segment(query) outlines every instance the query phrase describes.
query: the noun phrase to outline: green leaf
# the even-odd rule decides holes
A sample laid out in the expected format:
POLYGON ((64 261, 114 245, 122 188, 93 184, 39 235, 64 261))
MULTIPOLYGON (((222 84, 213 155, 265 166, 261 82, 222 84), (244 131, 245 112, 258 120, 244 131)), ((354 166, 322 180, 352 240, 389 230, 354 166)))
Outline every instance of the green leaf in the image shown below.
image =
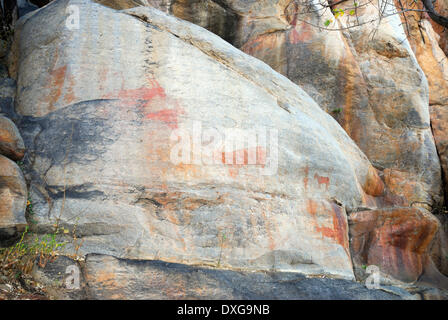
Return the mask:
POLYGON ((328 19, 330 20, 325 21, 324 25, 328 27, 332 21, 333 20, 328 19))
POLYGON ((344 15, 344 12, 342 11, 340 11, 335 14, 335 18, 337 18, 344 15))

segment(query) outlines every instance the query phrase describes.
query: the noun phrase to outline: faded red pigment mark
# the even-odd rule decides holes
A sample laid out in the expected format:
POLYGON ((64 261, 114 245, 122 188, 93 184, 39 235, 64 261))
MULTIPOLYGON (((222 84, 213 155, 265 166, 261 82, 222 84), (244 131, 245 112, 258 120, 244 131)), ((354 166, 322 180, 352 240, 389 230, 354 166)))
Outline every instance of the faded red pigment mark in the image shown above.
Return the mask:
POLYGON ((242 149, 237 150, 232 152, 222 152, 222 158, 221 160, 223 164, 232 165, 249 165, 249 152, 256 155, 255 163, 251 163, 251 164, 264 166, 266 163, 266 151, 264 147, 257 146, 256 148, 242 149))
POLYGON ((318 204, 314 201, 312 199, 308 199, 307 202, 307 211, 311 214, 314 219, 316 215, 317 213, 317 208, 318 204))
POLYGON ((259 36, 252 40, 248 42, 242 47, 242 51, 249 54, 254 55, 259 51, 264 50, 270 51, 275 49, 278 48, 279 43, 277 39, 279 35, 276 33, 272 34, 264 35, 259 36))
POLYGON ((266 148, 258 146, 256 148, 242 149, 231 152, 221 152, 221 162, 226 165, 230 166, 228 170, 229 171, 229 175, 233 178, 237 177, 239 173, 239 169, 244 166, 251 165, 259 165, 264 168, 266 161, 266 148), (255 163, 249 163, 249 153, 256 155, 255 163))
POLYGON ((298 32, 295 25, 293 25, 294 27, 290 30, 289 37, 289 42, 292 44, 296 44, 300 42, 305 42, 310 40, 314 37, 312 35, 312 31, 311 27, 307 24, 303 23, 300 28, 300 32, 298 32))
POLYGON ((338 205, 332 204, 333 210, 332 209, 333 217, 333 228, 325 227, 319 227, 321 226, 316 227, 316 231, 321 233, 325 237, 333 239, 347 251, 347 241, 348 243, 347 235, 346 222, 345 224, 344 214, 342 210, 338 205))
POLYGON ((64 66, 51 71, 49 84, 50 92, 47 97, 46 102, 50 103, 49 104, 49 108, 50 110, 54 110, 54 104, 58 101, 62 94, 62 90, 65 80, 66 73, 67 69, 67 66, 64 66))
POLYGON ((308 174, 309 176, 309 168, 307 165, 305 168, 305 178, 303 180, 304 185, 305 189, 305 191, 307 190, 309 181, 308 174))
POLYGON ((76 97, 73 91, 74 85, 75 85, 74 82, 73 76, 69 76, 68 78, 69 82, 69 85, 64 96, 65 103, 70 104, 76 99, 76 97))
POLYGON ((165 91, 155 79, 148 79, 149 86, 135 89, 128 89, 119 91, 119 92, 107 95, 103 98, 118 98, 127 106, 132 106, 137 105, 145 111, 145 118, 150 120, 163 122, 173 129, 178 128, 178 115, 185 112, 180 108, 176 102, 174 102, 176 108, 172 109, 164 109, 147 113, 147 110, 152 108, 151 105, 152 101, 157 97, 163 100, 159 103, 162 105, 166 105, 167 96, 165 91))
POLYGON ((166 123, 169 127, 173 129, 177 129, 178 127, 178 115, 179 111, 174 109, 164 109, 166 110, 161 110, 157 112, 150 113, 146 115, 146 118, 153 120, 160 121, 166 123))
POLYGON ((163 88, 159 85, 157 81, 153 79, 148 80, 150 87, 145 87, 133 89, 122 90, 115 94, 110 95, 105 98, 111 98, 116 97, 124 101, 128 105, 134 104, 139 101, 143 102, 144 107, 148 106, 150 101, 156 97, 160 97, 165 100, 166 94, 163 88))
POLYGON ((317 181, 319 188, 321 185, 325 185, 326 187, 327 192, 330 184, 330 180, 329 177, 327 177, 321 176, 316 173, 314 176, 314 177, 317 181))
POLYGON ((253 54, 257 51, 259 51, 259 46, 263 45, 262 44, 261 40, 259 38, 261 37, 258 37, 253 40, 249 41, 248 43, 243 46, 242 51, 248 54, 253 54))

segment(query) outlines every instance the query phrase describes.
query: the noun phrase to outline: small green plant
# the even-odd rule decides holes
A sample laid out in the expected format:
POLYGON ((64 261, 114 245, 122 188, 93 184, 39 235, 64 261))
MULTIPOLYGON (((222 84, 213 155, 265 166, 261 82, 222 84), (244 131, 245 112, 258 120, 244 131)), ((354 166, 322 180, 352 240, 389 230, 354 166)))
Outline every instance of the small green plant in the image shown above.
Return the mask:
POLYGON ((17 161, 16 163, 23 172, 24 170, 24 162, 22 161, 17 161))
POLYGON ((362 267, 362 269, 366 270, 367 269, 367 265, 362 264, 364 265, 360 266, 362 267))
POLYGON ((220 253, 217 265, 217 267, 219 267, 221 262, 223 248, 224 246, 224 242, 225 242, 227 237, 226 236, 223 232, 221 235, 220 244, 220 253))
POLYGON ((333 12, 335 18, 342 17, 344 15, 345 11, 342 9, 334 9, 333 12))
POLYGON ((12 277, 20 277, 25 274, 29 274, 32 269, 34 264, 36 261, 40 267, 44 267, 48 261, 53 261, 61 252, 66 243, 59 243, 56 239, 57 233, 43 235, 40 239, 37 235, 32 236, 27 225, 21 236, 20 240, 13 246, 6 248, 0 249, 0 269, 4 275, 12 277))
POLYGON ((28 212, 30 215, 34 215, 34 213, 32 203, 30 196, 28 196, 27 204, 27 208, 28 212))
POLYGON ((33 209, 33 204, 30 195, 28 195, 26 210, 26 215, 31 225, 33 225, 37 224, 37 222, 34 218, 35 213, 33 209))
POLYGON ((334 113, 338 114, 342 112, 342 108, 336 108, 332 110, 332 113, 334 113))

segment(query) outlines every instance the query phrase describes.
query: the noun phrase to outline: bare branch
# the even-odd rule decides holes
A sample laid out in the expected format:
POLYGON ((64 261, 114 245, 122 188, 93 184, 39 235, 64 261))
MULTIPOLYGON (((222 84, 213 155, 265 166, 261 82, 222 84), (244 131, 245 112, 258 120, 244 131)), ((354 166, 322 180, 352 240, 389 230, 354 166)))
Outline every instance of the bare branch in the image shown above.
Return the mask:
POLYGON ((424 6, 428 12, 428 14, 433 21, 442 26, 448 28, 448 18, 441 15, 435 11, 432 0, 422 0, 422 2, 424 6))

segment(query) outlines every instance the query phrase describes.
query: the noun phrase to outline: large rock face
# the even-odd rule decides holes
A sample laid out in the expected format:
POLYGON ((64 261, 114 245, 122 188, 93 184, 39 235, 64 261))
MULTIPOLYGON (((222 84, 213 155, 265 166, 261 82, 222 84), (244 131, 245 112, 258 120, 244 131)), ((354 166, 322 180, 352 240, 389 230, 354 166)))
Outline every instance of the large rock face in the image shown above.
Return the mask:
POLYGON ((429 20, 422 19, 418 13, 408 13, 405 22, 407 21, 409 33, 408 37, 412 48, 421 67, 428 79, 429 89, 429 100, 431 121, 431 125, 439 156, 443 172, 445 186, 448 186, 448 129, 447 125, 448 117, 448 59, 440 47, 437 41, 438 36, 433 29, 429 20))
POLYGON ((27 188, 25 180, 20 168, 15 162, 23 158, 25 151, 24 143, 17 127, 11 119, 16 119, 14 111, 15 81, 7 77, 8 75, 0 54, 0 247, 7 246, 14 243, 19 237, 25 228, 27 222, 25 216, 27 197, 27 188))
POLYGON ((24 178, 18 166, 12 161, 4 156, 0 155, 0 235, 0 246, 6 245, 24 230, 27 223, 25 217, 25 213, 27 198, 27 190, 24 178))
POLYGON ((37 231, 46 233, 56 222, 69 229, 75 229, 82 242, 78 254, 99 253, 132 259, 159 259, 164 261, 251 270, 299 271, 310 274, 327 274, 352 279, 353 274, 348 244, 347 212, 377 205, 371 200, 384 194, 383 184, 368 160, 333 118, 326 113, 300 88, 258 60, 246 55, 211 33, 199 27, 166 15, 152 8, 135 8, 121 12, 87 1, 57 1, 22 19, 17 27, 16 61, 12 61, 10 72, 17 77, 16 109, 23 117, 21 125, 29 153, 26 158, 37 231), (78 5, 80 12, 79 30, 66 27, 68 5, 78 5), (227 140, 233 136, 237 143, 220 146, 211 137, 227 140), (176 161, 181 141, 183 156, 191 154, 191 160, 176 161), (40 28, 44 20, 48 27, 40 28))
MULTIPOLYGON (((348 15, 354 5, 350 1, 331 8, 325 1, 312 1, 302 2, 287 0, 274 0, 256 1, 234 0, 213 1, 209 0, 173 1, 148 1, 154 6, 213 31, 242 50, 266 62, 273 68, 301 86, 325 110, 334 116, 382 174, 391 194, 389 198, 396 205, 418 205, 428 208, 439 205, 442 201, 440 165, 430 128, 427 81, 407 41, 398 14, 382 19, 380 24, 376 21, 379 14, 376 4, 358 0, 358 8, 353 16, 348 15), (335 19, 331 9, 345 9, 346 15, 341 19, 335 19), (360 23, 358 27, 343 28, 360 23), (221 7, 217 12, 209 8, 221 7), (212 19, 220 12, 219 18, 212 19)), ((392 4, 386 4, 387 15, 395 10, 392 4)))
MULTIPOLYGON (((445 257, 448 247, 441 223, 427 210, 442 205, 441 165, 446 176, 447 167, 445 118, 447 71, 443 64, 435 67, 437 59, 445 57, 428 21, 411 21, 409 42, 396 15, 373 24, 379 12, 372 4, 362 2, 355 17, 349 14, 337 22, 326 3, 279 0, 252 1, 230 0, 58 0, 22 18, 15 27, 15 40, 9 59, 9 75, 14 78, 0 83, 0 111, 18 124, 28 150, 24 159, 33 209, 33 233, 53 233, 55 225, 70 230, 59 237, 67 241, 66 254, 87 257, 82 266, 87 292, 67 293, 67 297, 114 298, 366 298, 395 298, 381 291, 367 291, 347 280, 364 280, 366 265, 376 265, 389 279, 448 287, 445 257), (307 279, 297 273, 344 278, 340 280, 307 279), (257 281, 272 283, 282 294, 264 285, 255 285, 257 281), (360 26, 344 29, 356 18, 360 26), (417 33, 429 39, 416 41, 417 33), (335 294, 336 285, 341 285, 340 294, 335 294), (195 23, 182 21, 161 11, 195 23), (143 6, 150 4, 163 11, 143 6)), ((10 126, 0 136, 0 151, 15 160, 22 158, 25 148, 13 123, 0 115, 0 122, 10 126)), ((14 231, 26 224, 24 215, 27 192, 20 169, 5 157, 0 169, 12 168, 19 187, 13 200, 22 204, 14 217, 14 231)), ((66 257, 61 268, 73 261, 66 257)), ((337 7, 350 10, 346 2, 337 7)), ((45 269, 35 273, 45 278, 45 269)))
POLYGON ((385 210, 376 210, 356 212, 350 216, 350 227, 351 248, 355 266, 360 269, 364 266, 374 265, 379 267, 381 271, 403 281, 410 282, 417 281, 422 274, 429 258, 429 249, 439 227, 437 219, 424 209, 416 208, 396 208, 385 210))
POLYGON ((132 261, 97 255, 87 256, 85 272, 87 281, 92 284, 87 290, 87 296, 92 299, 168 299, 172 300, 181 299, 248 299, 252 300, 263 299, 275 300, 279 299, 324 300, 330 299, 345 300, 383 300, 416 299, 411 295, 403 291, 391 291, 388 287, 383 290, 370 290, 362 285, 345 280, 334 280, 322 278, 308 278, 296 273, 250 272, 240 272, 193 267, 156 261, 132 261))

